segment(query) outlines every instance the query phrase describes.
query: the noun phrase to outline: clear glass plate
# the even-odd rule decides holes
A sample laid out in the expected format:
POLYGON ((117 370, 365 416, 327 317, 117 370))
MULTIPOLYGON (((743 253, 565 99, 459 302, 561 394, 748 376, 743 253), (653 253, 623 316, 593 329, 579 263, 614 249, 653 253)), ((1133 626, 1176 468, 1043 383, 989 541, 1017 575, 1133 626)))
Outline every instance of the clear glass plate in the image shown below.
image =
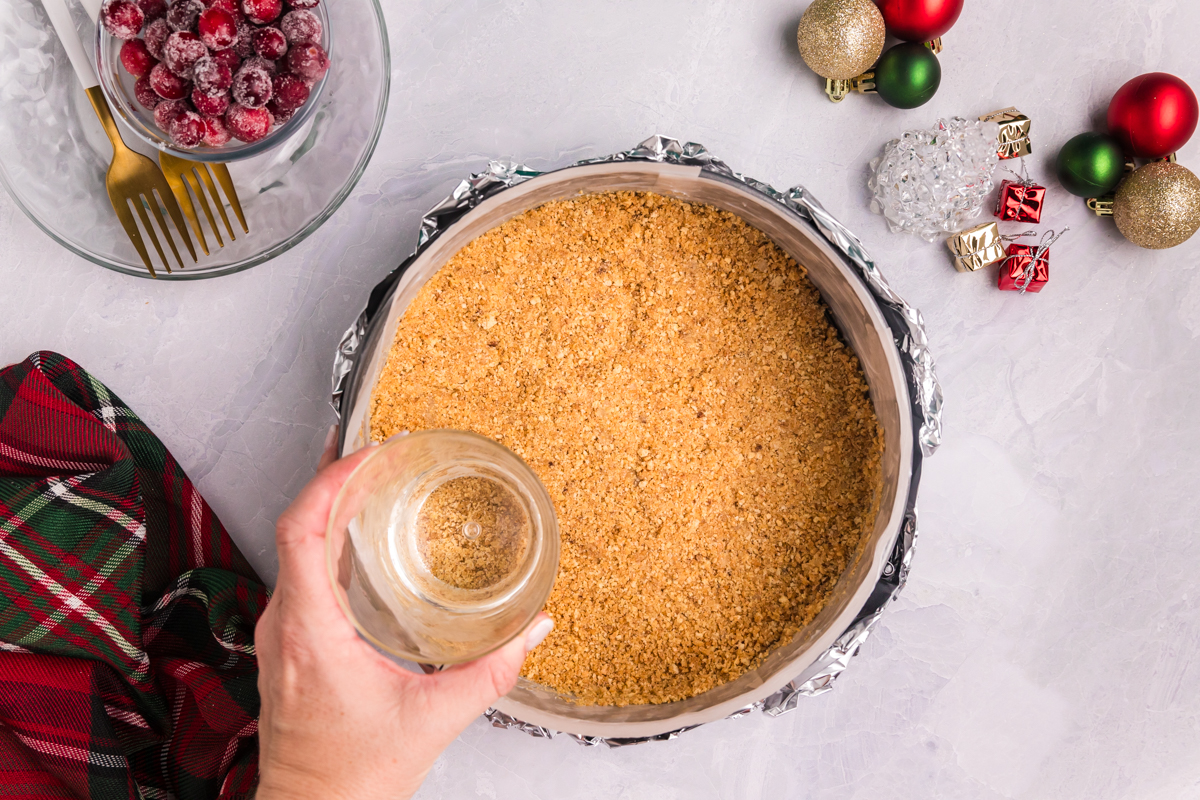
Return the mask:
MULTIPOLYGON (((120 225, 105 192, 105 176, 112 149, 38 0, 1 0, 0 5, 0 142, 0 180, 20 208, 46 233, 73 252, 104 267, 139 277, 150 277, 120 225)), ((389 92, 390 62, 384 16, 376 0, 326 0, 330 27, 354 38, 353 46, 339 46, 313 115, 295 134, 267 153, 228 164, 251 231, 243 235, 230 209, 228 213, 238 238, 219 249, 203 222, 212 253, 193 264, 168 274, 158 269, 159 279, 182 280, 206 278, 239 271, 260 264, 295 246, 333 214, 355 186, 374 151, 384 119, 389 92)), ((95 27, 78 7, 73 12, 82 41, 90 48, 96 39, 95 27)), ((126 145, 153 158, 157 154, 117 118, 126 145)))

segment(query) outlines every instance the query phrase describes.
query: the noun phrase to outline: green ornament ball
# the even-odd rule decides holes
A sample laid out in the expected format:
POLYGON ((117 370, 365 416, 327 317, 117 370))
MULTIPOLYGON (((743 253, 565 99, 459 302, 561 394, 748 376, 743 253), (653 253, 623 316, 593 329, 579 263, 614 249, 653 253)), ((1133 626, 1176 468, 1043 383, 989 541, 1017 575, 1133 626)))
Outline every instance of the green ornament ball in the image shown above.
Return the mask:
POLYGON ((928 102, 936 94, 941 78, 941 68, 937 57, 930 48, 919 42, 903 42, 885 51, 874 68, 876 90, 881 98, 891 106, 904 109, 916 108, 928 102))
POLYGON ((1120 145, 1114 137, 1098 133, 1083 133, 1069 140, 1062 148, 1057 159, 1057 174, 1062 185, 1071 194, 1086 198, 1099 197, 1107 194, 1117 187, 1124 176, 1125 158, 1120 145))

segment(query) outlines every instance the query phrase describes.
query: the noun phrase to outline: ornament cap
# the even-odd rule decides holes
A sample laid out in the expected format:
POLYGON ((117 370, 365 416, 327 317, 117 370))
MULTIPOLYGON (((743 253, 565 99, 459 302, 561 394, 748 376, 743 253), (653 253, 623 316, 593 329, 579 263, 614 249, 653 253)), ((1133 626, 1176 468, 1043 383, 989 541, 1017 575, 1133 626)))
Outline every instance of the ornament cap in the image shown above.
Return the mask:
POLYGON ((839 103, 845 99, 853 89, 852 79, 837 79, 827 78, 825 92, 832 103, 839 103))
POLYGON ((1109 217, 1114 216, 1115 195, 1106 195, 1106 196, 1094 198, 1088 198, 1086 202, 1088 209, 1094 212, 1097 216, 1104 217, 1109 217))
POLYGON ((939 54, 944 50, 942 38, 940 36, 932 40, 925 42, 925 46, 929 48, 935 54, 939 54))

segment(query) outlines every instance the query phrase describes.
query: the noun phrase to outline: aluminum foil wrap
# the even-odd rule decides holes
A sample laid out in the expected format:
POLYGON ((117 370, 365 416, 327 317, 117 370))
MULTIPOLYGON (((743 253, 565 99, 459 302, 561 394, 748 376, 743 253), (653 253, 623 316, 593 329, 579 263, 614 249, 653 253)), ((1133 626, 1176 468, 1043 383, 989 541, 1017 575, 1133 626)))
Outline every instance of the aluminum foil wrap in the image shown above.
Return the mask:
MULTIPOLYGON (((697 167, 743 183, 797 213, 847 259, 871 291, 892 330, 909 383, 916 440, 921 454, 914 459, 914 476, 919 475, 921 457, 931 456, 940 444, 943 399, 921 314, 893 291, 858 238, 828 212, 807 190, 800 185, 783 191, 735 172, 701 145, 656 135, 628 150, 610 156, 582 161, 573 166, 618 161, 650 161, 697 167)), ((873 630, 886 606, 905 584, 917 536, 916 485, 913 480, 903 524, 870 598, 848 630, 803 673, 768 698, 729 715, 739 718, 757 708, 773 717, 795 709, 800 697, 826 693, 873 630)), ((340 340, 334 359, 332 379, 332 405, 340 417, 342 399, 372 320, 409 263, 434 239, 480 202, 496 193, 544 173, 510 161, 492 161, 486 170, 463 180, 446 199, 428 212, 422 220, 416 252, 373 289, 366 307, 340 340)), ((519 730, 540 739, 566 735, 584 745, 613 747, 673 739, 693 726, 646 738, 592 737, 566 734, 528 723, 492 709, 485 714, 494 726, 519 730)))

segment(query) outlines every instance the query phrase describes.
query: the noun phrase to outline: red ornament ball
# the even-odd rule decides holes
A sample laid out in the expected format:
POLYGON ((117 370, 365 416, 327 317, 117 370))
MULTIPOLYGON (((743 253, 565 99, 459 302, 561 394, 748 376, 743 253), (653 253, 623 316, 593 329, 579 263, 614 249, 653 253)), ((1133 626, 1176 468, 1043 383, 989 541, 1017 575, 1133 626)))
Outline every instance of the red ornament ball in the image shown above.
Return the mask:
POLYGON ((963 9, 963 0, 875 0, 884 18, 888 32, 894 36, 905 41, 924 42, 938 38, 950 30, 957 21, 963 9))
POLYGON ((1195 131, 1200 120, 1200 105, 1195 94, 1183 80, 1166 73, 1149 73, 1133 79, 1120 88, 1110 103, 1107 118, 1110 133, 1118 139, 1127 154, 1148 159, 1162 158, 1176 152, 1187 143, 1195 131))

